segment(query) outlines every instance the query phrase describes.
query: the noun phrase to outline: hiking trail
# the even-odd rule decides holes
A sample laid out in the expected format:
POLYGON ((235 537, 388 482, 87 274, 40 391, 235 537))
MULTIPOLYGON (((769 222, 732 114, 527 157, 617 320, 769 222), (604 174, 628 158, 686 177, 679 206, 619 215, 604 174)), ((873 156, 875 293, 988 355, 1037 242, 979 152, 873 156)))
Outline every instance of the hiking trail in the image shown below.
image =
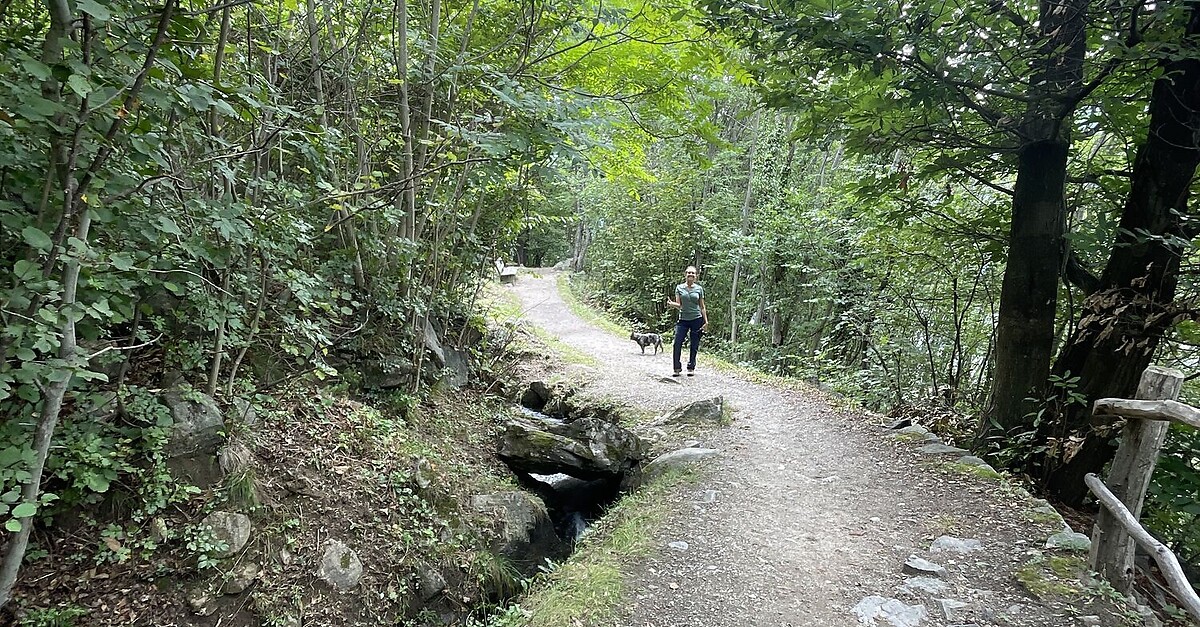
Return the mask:
POLYGON ((721 454, 704 462, 697 481, 679 486, 672 495, 671 514, 656 534, 652 554, 625 573, 623 617, 617 624, 632 627, 780 627, 862 625, 1123 625, 1108 599, 1080 594, 1068 597, 1054 594, 1075 582, 1073 577, 1056 578, 1054 573, 1086 561, 1086 553, 1045 549, 1047 537, 1063 530, 1062 518, 1023 490, 953 462, 956 458, 919 453, 921 436, 891 437, 878 414, 839 408, 824 393, 783 389, 712 369, 702 356, 695 377, 671 382, 670 329, 662 329, 666 353, 642 355, 636 343, 593 326, 572 313, 559 295, 555 271, 524 269, 514 287, 523 309, 521 317, 570 347, 595 359, 590 365, 575 365, 590 391, 658 414, 693 401, 722 396, 732 408, 733 424, 707 433, 698 445, 720 449, 721 454), (903 569, 912 555, 929 560, 947 569, 942 577, 922 577, 916 582, 903 569), (965 553, 930 550, 934 540, 942 536, 978 540, 982 548, 965 553), (916 622, 897 622, 923 611, 882 604, 884 599, 924 608, 925 618, 916 622), (858 604, 875 595, 878 611, 858 604), (876 623, 861 621, 858 614, 876 612, 876 623))

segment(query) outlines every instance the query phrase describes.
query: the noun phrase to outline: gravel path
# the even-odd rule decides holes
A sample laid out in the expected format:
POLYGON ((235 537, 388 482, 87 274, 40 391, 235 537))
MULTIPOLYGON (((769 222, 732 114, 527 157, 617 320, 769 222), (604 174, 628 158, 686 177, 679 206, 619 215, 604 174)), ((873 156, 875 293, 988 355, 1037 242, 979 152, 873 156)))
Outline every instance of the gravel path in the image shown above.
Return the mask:
POLYGON ((1059 530, 1054 523, 1033 523, 1028 513, 1035 505, 1024 492, 987 479, 951 471, 916 452, 916 445, 885 436, 880 416, 836 409, 818 395, 784 390, 699 366, 698 376, 675 383, 661 381, 671 371, 670 355, 642 355, 636 344, 591 326, 570 312, 558 294, 553 271, 522 273, 515 287, 527 319, 571 347, 596 359, 595 366, 575 367, 591 392, 659 413, 691 401, 722 395, 733 408, 734 424, 703 436, 702 445, 720 449, 722 454, 707 464, 698 482, 678 488, 672 515, 656 537, 657 551, 627 573, 624 627, 848 626, 861 624, 851 609, 866 596, 879 595, 925 606, 929 615, 923 625, 1078 625, 1078 614, 1102 613, 1102 625, 1119 624, 1101 608, 1072 607, 1070 603, 1036 599, 1017 584, 1012 573, 1041 549, 1047 535, 1059 530), (935 596, 967 602, 950 620, 933 597, 896 591, 907 578, 901 567, 911 554, 931 559, 948 568, 947 591, 935 596), (931 541, 944 534, 981 540, 984 549, 965 555, 929 554, 931 541))

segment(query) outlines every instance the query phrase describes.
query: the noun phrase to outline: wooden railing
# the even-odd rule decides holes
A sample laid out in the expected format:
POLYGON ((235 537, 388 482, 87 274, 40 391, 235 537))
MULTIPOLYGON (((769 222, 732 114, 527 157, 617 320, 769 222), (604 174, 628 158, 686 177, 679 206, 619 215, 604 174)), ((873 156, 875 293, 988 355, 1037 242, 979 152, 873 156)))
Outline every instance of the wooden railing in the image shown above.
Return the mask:
POLYGON ((1172 593, 1193 618, 1200 621, 1200 598, 1188 581, 1174 554, 1140 525, 1138 520, 1158 455, 1171 421, 1200 428, 1200 410, 1176 401, 1184 378, 1177 370, 1150 365, 1143 373, 1135 400, 1106 398, 1095 401, 1092 416, 1119 416, 1128 419, 1122 430, 1121 441, 1106 482, 1089 473, 1085 478, 1087 486, 1103 505, 1093 530, 1090 567, 1109 580, 1116 589, 1127 594, 1132 589, 1135 545, 1141 546, 1156 562, 1172 593))

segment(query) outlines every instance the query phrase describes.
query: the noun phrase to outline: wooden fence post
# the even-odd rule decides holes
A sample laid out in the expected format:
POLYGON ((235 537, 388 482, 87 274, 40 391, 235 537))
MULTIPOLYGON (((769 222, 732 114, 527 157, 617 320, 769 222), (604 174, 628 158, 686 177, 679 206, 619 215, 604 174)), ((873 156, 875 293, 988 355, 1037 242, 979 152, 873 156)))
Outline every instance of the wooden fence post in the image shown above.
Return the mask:
MULTIPOLYGON (((1123 502, 1135 519, 1139 518, 1146 492, 1162 445, 1170 423, 1166 421, 1129 418, 1122 430, 1121 441, 1105 483, 1114 495, 1123 502)), ((1116 589, 1128 594, 1132 586, 1135 542, 1106 507, 1101 509, 1093 530, 1090 567, 1111 582, 1116 589)), ((1143 372, 1136 395, 1138 400, 1175 400, 1178 396, 1184 377, 1179 370, 1152 365, 1143 372)))

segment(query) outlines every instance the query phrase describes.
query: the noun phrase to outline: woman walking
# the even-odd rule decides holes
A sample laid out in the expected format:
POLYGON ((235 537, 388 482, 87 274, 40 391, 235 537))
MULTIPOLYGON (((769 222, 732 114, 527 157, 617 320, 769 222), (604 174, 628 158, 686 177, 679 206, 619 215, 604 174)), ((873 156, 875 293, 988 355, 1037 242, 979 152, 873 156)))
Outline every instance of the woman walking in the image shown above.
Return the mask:
POLYGON ((693 376, 696 365, 698 349, 702 332, 706 330, 707 318, 703 287, 697 283, 697 268, 689 265, 685 271, 685 282, 676 286, 674 299, 666 299, 666 305, 680 310, 673 343, 673 376, 679 377, 682 371, 681 358, 682 345, 686 336, 690 343, 690 353, 687 368, 687 376, 693 376))

